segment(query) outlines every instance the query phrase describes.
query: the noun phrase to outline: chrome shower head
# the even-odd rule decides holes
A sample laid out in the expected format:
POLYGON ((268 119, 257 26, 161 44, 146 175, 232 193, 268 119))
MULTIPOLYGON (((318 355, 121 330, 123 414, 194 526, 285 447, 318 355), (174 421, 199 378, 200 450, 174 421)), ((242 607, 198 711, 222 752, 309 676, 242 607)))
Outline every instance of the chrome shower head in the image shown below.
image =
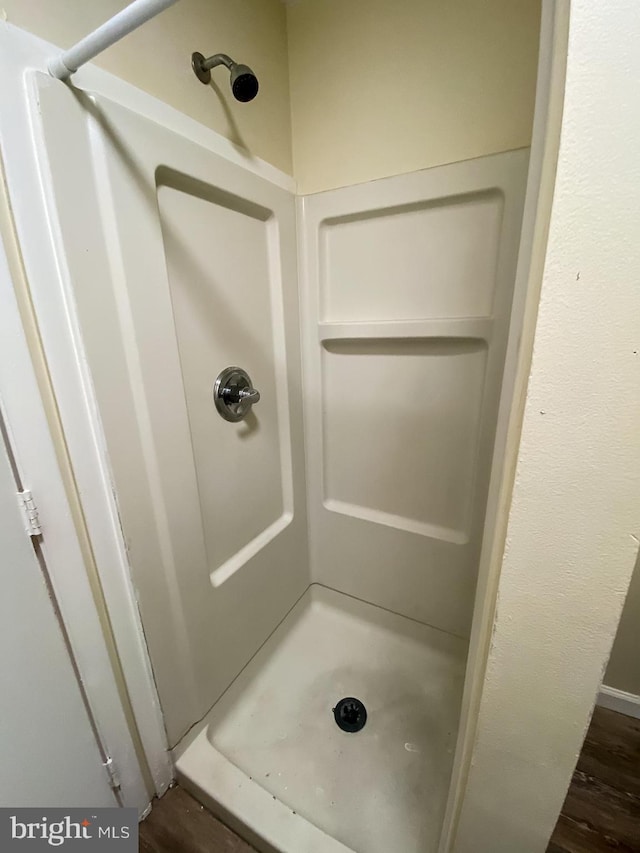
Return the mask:
POLYGON ((223 64, 230 72, 230 82, 233 95, 239 102, 248 102, 254 99, 258 92, 259 88, 258 80, 252 69, 245 65, 236 63, 227 54, 216 54, 206 59, 200 52, 193 52, 192 57, 192 67, 195 74, 202 83, 207 84, 211 81, 211 69, 223 64))

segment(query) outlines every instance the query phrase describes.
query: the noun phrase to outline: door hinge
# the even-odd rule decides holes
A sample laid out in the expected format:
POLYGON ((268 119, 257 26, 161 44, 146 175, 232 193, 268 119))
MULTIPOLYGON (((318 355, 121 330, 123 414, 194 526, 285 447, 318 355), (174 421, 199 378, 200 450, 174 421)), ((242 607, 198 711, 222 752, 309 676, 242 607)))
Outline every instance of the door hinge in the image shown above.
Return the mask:
POLYGON ((18 504, 22 513, 25 525, 26 534, 32 537, 38 536, 42 534, 42 529, 39 516, 39 513, 30 490, 25 490, 17 493, 18 504))
POLYGON ((112 789, 116 790, 121 787, 119 776, 112 758, 107 756, 107 760, 102 763, 108 778, 109 785, 112 789))

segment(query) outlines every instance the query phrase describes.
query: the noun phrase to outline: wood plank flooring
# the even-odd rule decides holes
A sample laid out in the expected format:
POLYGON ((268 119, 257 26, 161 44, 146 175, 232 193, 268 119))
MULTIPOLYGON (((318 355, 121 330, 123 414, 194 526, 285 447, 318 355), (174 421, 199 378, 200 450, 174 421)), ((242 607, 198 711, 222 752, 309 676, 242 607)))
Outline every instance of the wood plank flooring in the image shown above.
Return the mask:
MULTIPOLYGON (((640 721, 603 708, 596 708, 567 797, 546 853, 640 853, 640 721)), ((155 804, 150 815, 140 826, 140 852, 145 853, 254 853, 253 848, 215 818, 180 787, 176 786, 155 804)))
POLYGON ((549 846, 548 853, 640 853, 640 720, 597 707, 581 752, 565 802, 549 846))
POLYGON ((155 802, 151 813, 144 822, 140 824, 139 845, 139 853, 254 853, 254 849, 213 816, 183 789, 177 786, 168 791, 160 800, 155 802))

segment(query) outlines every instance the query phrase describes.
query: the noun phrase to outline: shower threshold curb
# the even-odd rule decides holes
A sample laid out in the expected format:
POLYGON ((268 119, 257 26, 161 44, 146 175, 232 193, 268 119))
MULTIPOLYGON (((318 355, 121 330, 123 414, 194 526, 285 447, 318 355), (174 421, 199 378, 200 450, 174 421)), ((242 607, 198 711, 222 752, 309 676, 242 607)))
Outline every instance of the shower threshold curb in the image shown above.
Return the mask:
POLYGON ((202 729, 175 763, 177 777, 180 784, 200 801, 217 817, 262 853, 322 853, 355 853, 352 849, 331 837, 268 792, 227 759, 209 742, 204 722, 202 729), (208 792, 215 790, 215 797, 208 792))

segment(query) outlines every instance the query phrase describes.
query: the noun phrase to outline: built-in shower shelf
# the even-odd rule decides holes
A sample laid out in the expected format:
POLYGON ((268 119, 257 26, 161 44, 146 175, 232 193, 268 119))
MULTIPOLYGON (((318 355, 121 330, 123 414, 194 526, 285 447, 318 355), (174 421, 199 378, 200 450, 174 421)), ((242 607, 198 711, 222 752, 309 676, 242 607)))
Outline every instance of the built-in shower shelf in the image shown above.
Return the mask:
POLYGON ((388 338, 394 339, 403 338, 411 339, 428 338, 452 338, 489 341, 491 336, 493 321, 491 317, 473 317, 469 318, 455 318, 412 320, 349 322, 322 322, 318 324, 319 341, 388 338))

